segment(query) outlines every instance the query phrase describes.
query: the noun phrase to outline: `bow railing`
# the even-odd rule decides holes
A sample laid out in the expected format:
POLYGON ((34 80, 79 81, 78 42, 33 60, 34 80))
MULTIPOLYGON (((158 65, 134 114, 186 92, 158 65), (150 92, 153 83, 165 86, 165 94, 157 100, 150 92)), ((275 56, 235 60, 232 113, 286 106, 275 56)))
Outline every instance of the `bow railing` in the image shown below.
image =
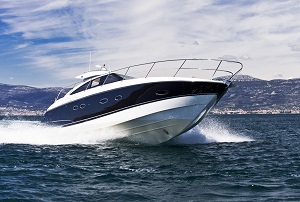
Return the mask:
POLYGON ((226 80, 230 80, 238 73, 243 69, 243 63, 236 61, 232 61, 220 59, 175 59, 173 60, 166 60, 144 63, 130 66, 122 68, 112 71, 113 72, 121 74, 125 77, 129 76, 135 78, 159 77, 163 76, 170 77, 190 77, 197 78, 214 79, 226 76, 226 80))

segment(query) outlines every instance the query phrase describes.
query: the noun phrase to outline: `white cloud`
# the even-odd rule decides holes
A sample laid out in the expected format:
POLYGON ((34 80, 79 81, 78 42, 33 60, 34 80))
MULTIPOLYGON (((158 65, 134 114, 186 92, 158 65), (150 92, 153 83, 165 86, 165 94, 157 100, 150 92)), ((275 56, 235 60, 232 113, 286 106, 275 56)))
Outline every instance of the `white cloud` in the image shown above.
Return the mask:
POLYGON ((115 0, 97 1, 47 0, 43 1, 33 0, 17 3, 7 0, 3 0, 0 6, 5 12, 0 14, 2 21, 8 25, 5 30, 6 35, 21 35, 20 42, 15 47, 26 47, 23 57, 28 59, 27 67, 55 72, 59 76, 68 76, 73 77, 75 73, 80 73, 88 65, 89 51, 93 51, 93 65, 107 63, 113 68, 152 60, 188 57, 227 58, 244 62, 245 69, 242 73, 270 80, 274 74, 281 74, 289 77, 297 75, 300 77, 298 66, 300 58, 297 53, 300 49, 299 42, 300 27, 299 23, 300 15, 299 11, 300 7, 299 1, 253 1, 249 3, 237 2, 221 3, 213 0, 199 1, 188 0, 184 1, 165 0, 151 1, 129 0, 125 1, 115 0))
POLYGON ((22 43, 24 44, 20 44, 15 47, 15 50, 20 49, 22 49, 27 47, 31 44, 27 43, 22 43))
POLYGON ((47 5, 43 5, 34 10, 35 12, 38 11, 48 11, 61 9, 69 6, 71 2, 70 0, 54 0, 56 1, 52 1, 48 3, 45 4, 47 5))

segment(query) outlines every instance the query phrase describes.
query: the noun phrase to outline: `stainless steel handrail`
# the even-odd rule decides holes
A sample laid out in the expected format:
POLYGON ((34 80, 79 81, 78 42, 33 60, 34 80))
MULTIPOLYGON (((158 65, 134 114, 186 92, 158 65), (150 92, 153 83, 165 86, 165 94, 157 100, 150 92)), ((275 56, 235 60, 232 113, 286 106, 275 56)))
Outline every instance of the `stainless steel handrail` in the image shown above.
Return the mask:
POLYGON ((178 73, 180 70, 187 69, 192 69, 207 70, 211 70, 215 72, 212 74, 212 78, 214 77, 217 72, 225 72, 230 74, 231 75, 229 79, 227 80, 230 80, 243 69, 243 65, 241 62, 235 61, 226 60, 220 59, 205 59, 197 58, 193 58, 191 59, 178 59, 164 60, 152 62, 143 63, 135 65, 133 65, 125 67, 112 71, 113 72, 118 72, 127 70, 126 71, 124 75, 126 77, 129 71, 129 70, 135 67, 145 66, 148 65, 152 65, 148 72, 146 73, 145 74, 145 78, 147 78, 152 70, 153 70, 154 66, 160 63, 174 62, 179 61, 183 61, 180 66, 177 70, 173 77, 176 77, 178 73), (210 69, 192 68, 188 68, 184 67, 184 66, 187 61, 214 61, 218 62, 216 68, 210 69), (223 62, 230 63, 234 63, 240 65, 240 68, 234 72, 228 70, 224 70, 220 69, 221 66, 223 62))

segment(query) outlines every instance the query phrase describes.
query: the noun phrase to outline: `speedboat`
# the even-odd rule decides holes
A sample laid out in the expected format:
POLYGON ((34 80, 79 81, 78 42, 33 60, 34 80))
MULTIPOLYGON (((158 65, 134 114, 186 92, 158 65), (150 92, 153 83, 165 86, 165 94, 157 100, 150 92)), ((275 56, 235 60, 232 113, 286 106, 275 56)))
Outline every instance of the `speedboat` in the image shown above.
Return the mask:
POLYGON ((208 112, 216 105, 232 84, 232 79, 236 74, 242 70, 243 66, 241 62, 218 59, 175 59, 152 62, 129 66, 111 71, 104 66, 77 76, 82 81, 77 84, 65 94, 61 91, 53 104, 47 109, 42 120, 44 123, 86 131, 98 131, 109 128, 118 133, 126 134, 126 138, 132 141, 147 144, 160 144, 186 132, 199 124, 208 112), (209 78, 202 78, 207 75, 209 78), (224 77, 224 73, 229 75, 224 77))

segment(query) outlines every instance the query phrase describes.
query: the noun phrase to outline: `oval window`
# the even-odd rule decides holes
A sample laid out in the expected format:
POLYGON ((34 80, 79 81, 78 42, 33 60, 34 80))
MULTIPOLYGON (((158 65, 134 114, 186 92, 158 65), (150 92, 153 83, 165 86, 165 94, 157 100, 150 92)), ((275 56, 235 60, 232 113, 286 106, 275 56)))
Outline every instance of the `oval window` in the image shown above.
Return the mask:
POLYGON ((167 95, 169 92, 166 90, 158 90, 157 92, 156 90, 156 95, 160 96, 167 95))
POLYGON ((73 105, 73 110, 77 110, 78 108, 78 106, 76 104, 74 107, 73 105))
POLYGON ((122 98, 122 96, 120 95, 116 96, 115 99, 116 101, 120 101, 122 98))
POLYGON ((100 104, 104 104, 108 102, 108 99, 106 98, 104 98, 99 101, 100 104))

